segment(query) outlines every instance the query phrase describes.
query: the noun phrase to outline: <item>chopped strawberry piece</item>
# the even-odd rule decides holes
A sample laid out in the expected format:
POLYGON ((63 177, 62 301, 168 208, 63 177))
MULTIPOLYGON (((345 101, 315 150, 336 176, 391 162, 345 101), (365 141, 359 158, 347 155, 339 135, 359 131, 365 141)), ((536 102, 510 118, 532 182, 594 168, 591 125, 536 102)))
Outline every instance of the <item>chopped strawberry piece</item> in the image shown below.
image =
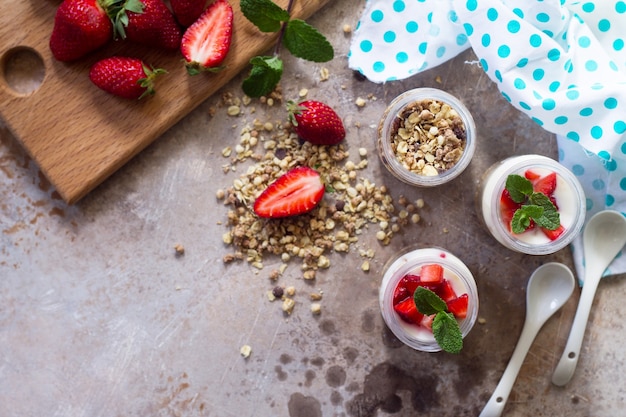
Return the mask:
POLYGON ((421 326, 426 328, 430 330, 432 330, 432 324, 434 320, 435 316, 435 314, 431 315, 423 315, 422 319, 420 323, 421 326))
POLYGON ((559 238, 561 235, 565 230, 563 226, 559 225, 558 229, 553 230, 549 230, 545 228, 541 228, 542 232, 551 240, 553 241, 559 238))
POLYGON ((302 166, 294 168, 288 171, 267 187, 257 198, 254 203, 254 211, 259 217, 274 218, 292 216, 302 214, 312 210, 320 202, 324 195, 325 187, 318 172, 311 168, 302 166))
POLYGON ((421 267, 420 278, 421 282, 425 284, 425 286, 430 285, 438 285, 443 282, 443 267, 439 264, 428 264, 421 267))
POLYGON ((453 314, 457 318, 462 319, 467 316, 468 304, 469 300, 467 294, 463 294, 447 302, 447 307, 449 312, 453 314))
POLYGON ((524 173, 525 178, 532 182, 540 178, 540 174, 530 169, 529 169, 524 173))
POLYGON ((533 182, 533 190, 538 193, 542 193, 549 197, 553 194, 556 188, 557 181, 556 172, 552 172, 544 176, 533 182))
POLYGON ((424 315, 419 312, 412 297, 406 299, 399 303, 394 305, 394 309, 399 316, 406 322, 412 324, 419 325, 423 320, 424 315))
POLYGON ((447 302, 457 297, 457 295, 453 288, 449 280, 444 279, 442 283, 437 286, 433 291, 441 298, 447 302))
POLYGON ((500 213, 502 221, 507 227, 510 232, 511 228, 511 222, 515 212, 517 210, 521 207, 521 204, 516 202, 512 199, 508 190, 504 189, 501 195, 500 202, 500 213))
POLYGON ((420 284, 420 277, 416 275, 411 274, 407 274, 401 278, 396 287, 394 291, 393 303, 395 304, 401 301, 408 297, 412 297, 416 289, 420 284))

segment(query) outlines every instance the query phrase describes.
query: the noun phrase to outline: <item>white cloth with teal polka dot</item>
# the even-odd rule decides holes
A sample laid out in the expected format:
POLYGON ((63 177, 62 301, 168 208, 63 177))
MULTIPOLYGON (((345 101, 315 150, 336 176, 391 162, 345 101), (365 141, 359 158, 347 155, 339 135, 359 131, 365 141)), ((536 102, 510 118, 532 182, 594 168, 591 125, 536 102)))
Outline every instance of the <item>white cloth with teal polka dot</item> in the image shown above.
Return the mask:
MULTIPOLYGON (((603 208, 626 212, 626 1, 605 0, 589 1, 552 0, 368 0, 353 36, 348 59, 349 67, 360 72, 373 82, 380 83, 403 79, 440 65, 471 47, 478 58, 478 63, 497 86, 507 101, 548 131, 556 134, 559 150, 559 161, 578 177, 586 191, 588 218, 603 208)), ((605 276, 626 272, 626 250, 623 250, 605 272, 605 276)), ((584 265, 581 236, 572 245, 578 276, 583 277, 584 265)))

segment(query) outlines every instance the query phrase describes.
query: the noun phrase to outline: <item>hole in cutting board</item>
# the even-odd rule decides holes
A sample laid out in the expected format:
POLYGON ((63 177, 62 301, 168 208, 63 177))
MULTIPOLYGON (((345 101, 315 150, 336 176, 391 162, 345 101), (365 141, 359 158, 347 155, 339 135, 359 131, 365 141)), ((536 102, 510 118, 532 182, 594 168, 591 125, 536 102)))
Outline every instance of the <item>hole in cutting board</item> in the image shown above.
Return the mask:
POLYGON ((36 51, 31 48, 19 46, 9 50, 2 56, 1 65, 2 77, 7 86, 12 90, 19 95, 27 95, 32 93, 38 89, 42 83, 45 75, 45 67, 43 59, 36 51))

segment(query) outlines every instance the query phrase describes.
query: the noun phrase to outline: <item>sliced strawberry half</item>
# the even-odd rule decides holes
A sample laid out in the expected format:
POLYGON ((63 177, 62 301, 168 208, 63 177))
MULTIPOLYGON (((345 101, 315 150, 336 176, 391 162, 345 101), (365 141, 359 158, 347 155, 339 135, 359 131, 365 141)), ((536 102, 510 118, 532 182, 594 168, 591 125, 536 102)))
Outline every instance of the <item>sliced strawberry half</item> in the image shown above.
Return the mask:
POLYGON ((399 303, 394 305, 394 309, 399 316, 406 322, 411 324, 420 325, 423 320, 424 316, 423 314, 419 312, 412 297, 406 299, 399 303))
POLYGON ((186 67, 189 74, 194 75, 204 71, 218 71, 230 48, 233 28, 233 8, 226 0, 215 0, 202 14, 184 33, 181 42, 181 51, 186 61, 186 67))
POLYGON ((453 314, 457 318, 462 319, 467 317, 467 315, 469 300, 468 294, 463 294, 447 302, 447 307, 449 312, 453 314))
POLYGON ((552 196, 556 188, 557 182, 556 172, 552 172, 538 179, 533 182, 533 190, 538 193, 542 193, 549 197, 552 196))
POLYGON ((259 217, 272 218, 277 218, 298 215, 311 211, 320 201, 323 197, 325 190, 325 186, 321 179, 320 174, 314 169, 307 167, 297 167, 288 171, 267 187, 256 199, 253 207, 254 211, 259 217))

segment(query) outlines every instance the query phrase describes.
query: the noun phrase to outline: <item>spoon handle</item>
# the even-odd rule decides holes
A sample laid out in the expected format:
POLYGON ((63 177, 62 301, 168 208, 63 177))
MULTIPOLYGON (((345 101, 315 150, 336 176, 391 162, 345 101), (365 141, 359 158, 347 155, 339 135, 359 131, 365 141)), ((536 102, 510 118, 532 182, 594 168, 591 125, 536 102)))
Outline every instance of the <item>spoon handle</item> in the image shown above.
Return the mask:
POLYGON ((565 348, 552 376, 552 383, 558 386, 565 386, 572 378, 576 368, 587 324, 596 291, 601 277, 602 271, 598 273, 586 275, 582 289, 577 309, 565 348))
POLYGON ((478 417, 497 417, 501 415, 503 411, 515 381, 529 349, 539 330, 540 326, 538 326, 527 318, 518 342, 510 360, 498 384, 489 400, 478 417))

